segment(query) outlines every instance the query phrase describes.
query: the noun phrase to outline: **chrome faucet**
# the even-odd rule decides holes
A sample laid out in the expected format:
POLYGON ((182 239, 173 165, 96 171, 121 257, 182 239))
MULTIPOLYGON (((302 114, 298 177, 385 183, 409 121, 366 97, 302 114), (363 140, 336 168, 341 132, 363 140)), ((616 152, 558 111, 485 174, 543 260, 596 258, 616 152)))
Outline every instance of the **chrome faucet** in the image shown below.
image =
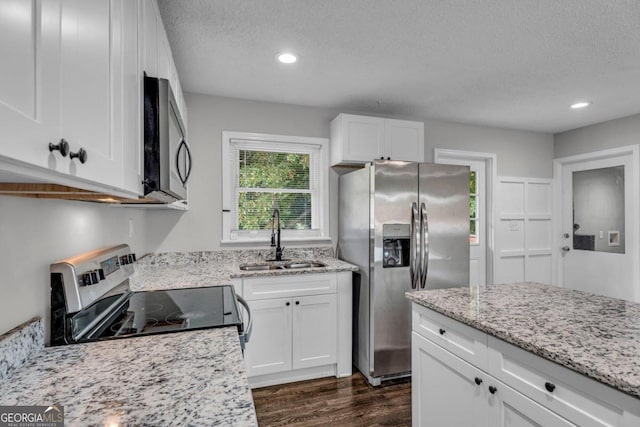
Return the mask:
POLYGON ((272 214, 272 220, 271 247, 275 247, 275 261, 282 261, 282 257, 284 248, 281 245, 281 232, 280 217, 280 213, 278 208, 274 208, 272 214))

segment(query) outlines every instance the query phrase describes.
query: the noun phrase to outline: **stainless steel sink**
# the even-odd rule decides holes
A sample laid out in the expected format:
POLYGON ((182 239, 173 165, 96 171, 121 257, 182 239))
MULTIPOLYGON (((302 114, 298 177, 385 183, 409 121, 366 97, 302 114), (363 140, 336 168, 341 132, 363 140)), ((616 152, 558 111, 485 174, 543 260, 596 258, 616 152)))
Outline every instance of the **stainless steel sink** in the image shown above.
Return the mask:
POLYGON ((257 271, 274 270, 278 270, 283 269, 283 265, 269 264, 245 264, 239 266, 239 269, 243 271, 257 271))
POLYGON ((326 267, 326 264, 316 261, 304 261, 302 262, 288 263, 284 265, 284 268, 289 269, 315 268, 326 267))
POLYGON ((239 269, 243 271, 267 271, 272 270, 293 269, 316 268, 326 267, 326 264, 318 261, 300 261, 298 262, 291 262, 283 264, 267 263, 245 264, 240 265, 239 269))

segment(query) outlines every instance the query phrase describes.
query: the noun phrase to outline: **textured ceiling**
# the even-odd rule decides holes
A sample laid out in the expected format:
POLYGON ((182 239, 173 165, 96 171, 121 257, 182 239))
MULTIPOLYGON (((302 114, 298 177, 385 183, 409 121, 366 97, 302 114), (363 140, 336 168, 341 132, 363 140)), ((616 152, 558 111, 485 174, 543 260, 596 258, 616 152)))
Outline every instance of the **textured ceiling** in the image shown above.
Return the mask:
POLYGON ((302 105, 338 108, 345 111, 411 118, 430 118, 554 133, 640 112, 640 0, 252 0, 158 0, 184 90, 191 92, 302 105), (295 51, 300 57, 298 64, 286 66, 275 61, 275 54, 284 50, 295 51), (569 110, 568 105, 579 100, 593 100, 593 106, 583 110, 569 110))

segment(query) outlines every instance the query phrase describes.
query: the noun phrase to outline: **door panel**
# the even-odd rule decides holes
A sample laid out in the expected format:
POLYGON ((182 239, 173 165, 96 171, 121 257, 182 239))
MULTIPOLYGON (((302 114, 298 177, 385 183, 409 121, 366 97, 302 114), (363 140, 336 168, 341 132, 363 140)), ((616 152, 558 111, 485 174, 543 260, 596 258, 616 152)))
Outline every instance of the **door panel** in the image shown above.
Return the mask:
POLYGON ((373 359, 369 364, 374 377, 410 371, 410 346, 411 306, 404 293, 411 290, 410 268, 408 266, 394 267, 383 267, 384 237, 384 225, 394 225, 400 227, 386 227, 397 235, 396 229, 410 229, 412 203, 417 202, 418 186, 418 163, 395 161, 376 161, 374 165, 374 178, 373 186, 374 202, 372 212, 374 229, 373 272, 370 283, 371 289, 371 339, 373 359))
POLYGON ((413 426, 487 426, 487 387, 488 375, 479 370, 414 332, 413 337, 412 408, 413 426), (475 382, 476 378, 480 381, 479 385, 475 382))
POLYGON ((0 124, 4 135, 11 135, 11 140, 4 144, 1 155, 53 170, 62 171, 68 168, 69 158, 64 158, 57 152, 49 153, 48 142, 58 143, 60 136, 58 127, 59 121, 59 81, 60 1, 45 1, 4 0, 0 3, 0 54, 4 60, 0 62, 0 124))
POLYGON ((561 417, 500 382, 492 378, 488 381, 498 390, 489 398, 489 426, 502 427, 570 427, 576 425, 561 417))
POLYGON ((570 164, 563 167, 562 180, 562 248, 561 252, 562 272, 562 282, 564 287, 585 291, 612 297, 638 301, 640 297, 639 285, 635 280, 635 271, 634 262, 637 256, 633 239, 625 239, 624 235, 631 236, 636 227, 637 213, 635 209, 637 195, 633 191, 633 163, 630 155, 602 160, 595 160, 570 164), (604 224, 594 228, 585 224, 592 219, 602 219, 608 216, 607 212, 613 209, 614 189, 607 187, 611 184, 620 191, 621 182, 609 183, 606 179, 591 180, 584 188, 576 188, 577 192, 587 191, 586 200, 587 206, 579 206, 578 194, 574 194, 574 173, 612 167, 624 165, 624 230, 611 230, 623 227, 604 224), (597 251, 600 246, 606 248, 612 244, 608 240, 612 231, 619 232, 621 241, 625 244, 623 253, 597 251), (577 207, 581 212, 573 212, 577 207))
POLYGON ((300 297, 293 297, 293 369, 299 369, 336 363, 337 345, 337 296, 333 295, 323 295, 300 297))
POLYGON ((428 272, 425 287, 431 289, 468 286, 470 265, 469 258, 469 167, 425 163, 420 165, 420 204, 425 203, 428 219, 428 272))
POLYGON ((291 357, 292 344, 291 327, 292 320, 291 299, 286 297, 281 299, 259 300, 249 302, 253 317, 253 329, 250 341, 247 345, 245 352, 245 364, 248 376, 254 376, 290 370, 292 366, 291 357))

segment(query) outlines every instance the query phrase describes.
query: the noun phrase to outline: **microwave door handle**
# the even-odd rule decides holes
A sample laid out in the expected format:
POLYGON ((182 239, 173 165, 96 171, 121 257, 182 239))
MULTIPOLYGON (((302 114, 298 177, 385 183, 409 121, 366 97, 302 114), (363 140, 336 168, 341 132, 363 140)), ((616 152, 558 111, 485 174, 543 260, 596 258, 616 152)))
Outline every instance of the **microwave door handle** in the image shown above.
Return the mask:
POLYGON ((409 269, 412 289, 417 289, 419 274, 418 276, 419 268, 417 264, 418 260, 418 246, 420 238, 419 237, 419 228, 417 225, 419 215, 417 203, 413 201, 411 211, 410 243, 410 262, 409 269))
POLYGON ((183 186, 187 184, 191 171, 191 155, 190 150, 185 140, 182 139, 178 147, 176 154, 176 168, 178 176, 183 186), (183 149, 187 150, 186 151, 186 158, 187 162, 185 164, 186 166, 188 162, 188 168, 185 175, 183 177, 183 172, 181 167, 180 158, 180 154, 183 149))
POLYGON ((185 149, 186 149, 188 167, 185 179, 183 185, 186 185, 190 177, 192 170, 192 158, 191 151, 189 145, 186 141, 187 140, 183 140, 185 149))
POLYGON ((420 213, 420 232, 421 240, 420 255, 421 259, 420 264, 420 288, 423 289, 425 288, 428 270, 429 256, 429 235, 428 216, 425 203, 422 203, 420 213))

